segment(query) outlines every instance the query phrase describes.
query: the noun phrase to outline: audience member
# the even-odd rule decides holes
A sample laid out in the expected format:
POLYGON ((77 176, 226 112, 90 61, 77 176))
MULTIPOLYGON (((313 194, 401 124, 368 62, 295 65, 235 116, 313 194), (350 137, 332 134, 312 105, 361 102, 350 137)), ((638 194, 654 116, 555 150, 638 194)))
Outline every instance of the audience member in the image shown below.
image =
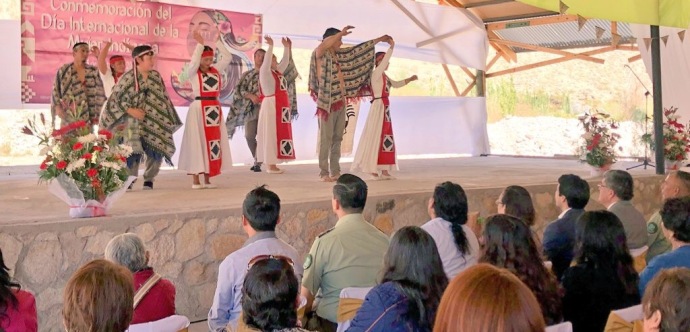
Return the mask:
POLYGON ((256 257, 249 262, 247 269, 247 274, 244 280, 242 290, 242 309, 244 322, 248 327, 264 332, 293 332, 308 331, 298 327, 297 309, 299 305, 299 281, 295 273, 292 260, 288 257, 280 256, 262 255, 256 257))
POLYGON ((338 302, 341 289, 348 287, 370 287, 376 285, 377 276, 382 267, 384 255, 388 247, 389 241, 387 236, 364 219, 362 214, 367 198, 367 184, 360 178, 351 174, 343 174, 337 180, 333 188, 332 208, 338 219, 335 227, 323 233, 316 238, 304 263, 305 274, 302 284, 302 294, 307 300, 305 311, 309 316, 313 308, 314 295, 320 294, 320 301, 315 309, 316 315, 311 317, 308 328, 334 332, 336 328, 338 302))
POLYGON ((96 259, 79 268, 69 280, 64 291, 64 300, 62 313, 64 326, 66 331, 87 332, 123 332, 127 330, 132 319, 134 290, 132 274, 125 268, 117 264, 101 259, 96 259))
POLYGON ((483 263, 488 263, 500 268, 505 268, 514 274, 531 289, 539 303, 547 325, 553 325, 562 321, 561 290, 556 278, 543 264, 540 254, 529 227, 520 219, 511 215, 500 214, 491 216, 486 219, 483 237, 483 251, 479 261, 483 263))
POLYGON ((642 306, 644 313, 644 332, 658 331, 663 332, 685 332, 690 331, 690 306, 687 299, 690 298, 690 270, 686 268, 673 268, 662 271, 652 279, 642 299, 642 306))
POLYGON ((156 321, 176 314, 175 301, 176 290, 174 285, 169 280, 161 278, 148 264, 149 260, 149 253, 145 248, 142 240, 135 233, 125 233, 114 237, 107 245, 105 251, 105 259, 125 267, 133 274, 135 294, 134 312, 131 324, 137 324, 156 321))
POLYGON ((658 256, 652 259, 640 275, 640 282, 639 284, 640 294, 644 294, 647 283, 661 270, 676 267, 681 267, 690 268, 690 197, 668 199, 665 203, 660 212, 663 224, 662 229, 666 238, 670 240, 672 251, 658 256))
POLYGON ((603 331, 610 311, 625 308, 639 304, 640 298, 637 286, 639 279, 638 275, 633 266, 633 260, 627 248, 625 231, 622 224, 616 215, 611 212, 602 210, 585 212, 578 220, 576 226, 576 241, 575 264, 565 271, 562 280, 562 284, 565 290, 563 301, 564 320, 572 322, 574 332, 603 331))
POLYGON ((610 170, 605 172, 602 181, 598 184, 599 190, 598 201, 609 211, 615 214, 623 225, 627 241, 627 247, 630 249, 637 249, 646 246, 647 240, 646 223, 644 217, 633 205, 631 201, 634 195, 633 186, 633 178, 628 172, 621 170, 610 170))
POLYGON ((497 203, 498 213, 511 215, 517 217, 531 227, 535 224, 535 211, 531 197, 528 191, 523 187, 514 185, 506 187, 499 197, 496 203, 497 203))
POLYGON ((497 268, 488 264, 478 264, 464 271, 451 281, 443 295, 438 310, 433 331, 438 332, 544 332, 545 324, 538 302, 530 289, 513 274, 506 270, 497 268))
POLYGON ((460 185, 450 182, 445 182, 436 186, 433 194, 428 203, 428 212, 431 220, 420 227, 431 235, 435 242, 442 261, 444 270, 450 280, 465 269, 477 263, 479 252, 479 245, 477 237, 467 224, 468 218, 468 206, 467 197, 463 189, 460 185))
POLYGON ((402 332, 413 331, 431 331, 440 299, 448 283, 434 239, 426 232, 417 226, 406 226, 397 231, 392 239, 384 260, 383 274, 380 284, 375 287, 368 293, 362 306, 354 318, 348 331, 391 332, 398 331, 402 332))
MULTIPOLYGON (((647 223, 647 230, 648 240, 647 245, 649 248, 646 255, 646 262, 649 263, 655 256, 671 251, 671 244, 665 236, 661 228, 662 221, 660 213, 656 212, 647 223)), ((661 196, 663 201, 673 198, 687 197, 690 196, 690 173, 682 171, 674 171, 669 173, 661 185, 661 196)))
POLYGON ((33 332, 37 331, 37 315, 35 299, 31 293, 21 289, 21 285, 13 281, 9 274, 9 269, 5 264, 2 251, 0 248, 0 331, 9 332, 33 332))
POLYGON ((242 226, 249 237, 241 248, 228 255, 219 266, 218 279, 212 306, 208 315, 208 323, 211 331, 223 331, 228 325, 234 330, 237 326, 237 322, 242 310, 241 300, 242 296, 242 291, 248 264, 252 258, 262 255, 284 256, 289 258, 296 264, 294 269, 298 280, 302 278, 303 272, 301 261, 296 250, 290 245, 276 237, 275 229, 280 220, 280 200, 278 195, 262 186, 254 189, 247 194, 243 204, 242 226))
POLYGON ((574 255, 575 235, 575 224, 578 218, 584 213, 584 209, 588 202, 590 197, 590 188, 588 183, 576 175, 570 174, 566 174, 559 177, 557 187, 554 195, 555 203, 561 212, 557 219, 549 224, 544 231, 543 240, 543 252, 547 259, 552 262, 552 269, 559 281, 564 271, 569 267, 574 255))

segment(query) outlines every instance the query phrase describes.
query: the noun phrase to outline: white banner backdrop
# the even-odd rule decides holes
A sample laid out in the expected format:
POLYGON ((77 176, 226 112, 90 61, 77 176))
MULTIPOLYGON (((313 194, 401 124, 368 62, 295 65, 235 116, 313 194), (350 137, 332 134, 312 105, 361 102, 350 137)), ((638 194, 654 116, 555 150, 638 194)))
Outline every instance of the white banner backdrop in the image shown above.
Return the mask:
MULTIPOLYGON (((489 146, 486 123, 487 119, 486 112, 485 98, 453 97, 391 97, 391 113, 398 156, 441 154, 462 154, 476 156, 489 153, 489 146)), ((297 161, 317 160, 316 148, 318 124, 315 115, 315 104, 309 95, 301 94, 298 98, 300 116, 292 125, 297 161)), ((241 163, 249 165, 253 162, 242 128, 238 128, 231 142, 232 159, 235 164, 241 163)), ((370 103, 363 100, 360 108, 354 142, 356 148, 368 114, 370 103)), ((175 135, 176 146, 180 146, 184 130, 182 127, 175 135)), ((187 108, 177 108, 181 119, 186 119, 187 108)), ((177 162, 178 154, 176 153, 172 161, 177 162)), ((227 107, 222 110, 227 115, 227 107)))

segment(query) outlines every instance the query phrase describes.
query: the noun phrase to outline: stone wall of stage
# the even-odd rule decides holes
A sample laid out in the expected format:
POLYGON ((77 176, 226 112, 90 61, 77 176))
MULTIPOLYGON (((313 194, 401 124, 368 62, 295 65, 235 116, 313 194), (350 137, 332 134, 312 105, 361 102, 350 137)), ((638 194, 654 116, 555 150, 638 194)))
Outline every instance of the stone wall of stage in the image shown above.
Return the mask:
MULTIPOLYGON (((241 227, 241 209, 218 209, 171 214, 161 211, 147 215, 70 220, 57 223, 5 226, 0 231, 0 242, 6 263, 22 286, 36 294, 40 331, 62 331, 61 307, 63 290, 66 282, 79 266, 90 260, 102 257, 106 244, 114 235, 125 232, 134 232, 141 236, 151 254, 150 264, 162 276, 173 281, 177 288, 177 309, 180 314, 186 315, 193 321, 205 318, 214 294, 218 265, 225 256, 241 247, 246 238, 241 227)), ((302 254, 307 253, 314 238, 334 225, 336 221, 328 197, 321 201, 283 205, 282 221, 277 230, 278 236, 292 245, 302 254)), ((405 193, 370 198, 364 215, 377 227, 388 234, 406 225, 420 225, 428 220, 427 202, 433 188, 429 188, 429 193, 405 193)), ((648 217, 660 207, 659 186, 663 178, 659 176, 636 177, 634 205, 648 217)), ((553 205, 554 184, 529 186, 538 214, 535 230, 540 237, 547 222, 554 219, 559 213, 553 205)), ((471 211, 479 211, 484 216, 497 212, 495 202, 502 188, 467 189, 471 211)), ((591 180, 592 198, 596 198, 598 181, 591 180)), ((604 208, 599 204, 591 201, 588 210, 604 208)))

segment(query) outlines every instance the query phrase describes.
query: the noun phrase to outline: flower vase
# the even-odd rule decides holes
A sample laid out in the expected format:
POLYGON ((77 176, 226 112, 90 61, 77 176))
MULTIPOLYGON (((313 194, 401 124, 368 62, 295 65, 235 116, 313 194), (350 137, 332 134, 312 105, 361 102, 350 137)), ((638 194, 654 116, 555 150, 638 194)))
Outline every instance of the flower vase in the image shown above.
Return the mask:
POLYGON ((589 165, 590 167, 590 176, 595 177, 599 177, 603 175, 606 171, 610 170, 612 164, 604 164, 606 165, 599 166, 589 165))
POLYGON ((682 161, 676 160, 667 160, 669 159, 665 160, 665 168, 667 172, 670 171, 680 170, 679 169, 682 164, 682 161))
POLYGON ((90 199, 85 199, 84 195, 75 183, 73 179, 69 178, 64 174, 62 174, 49 184, 48 189, 51 193, 69 205, 69 216, 72 218, 89 218, 106 216, 108 211, 113 205, 114 202, 126 192, 127 188, 137 177, 130 176, 119 189, 105 196, 100 198, 101 201, 90 199))

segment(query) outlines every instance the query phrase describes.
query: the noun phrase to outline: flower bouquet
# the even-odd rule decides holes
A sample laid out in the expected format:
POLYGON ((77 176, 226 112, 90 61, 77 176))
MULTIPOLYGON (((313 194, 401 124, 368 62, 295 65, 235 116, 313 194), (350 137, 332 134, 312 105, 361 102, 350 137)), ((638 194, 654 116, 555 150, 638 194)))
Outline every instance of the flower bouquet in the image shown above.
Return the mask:
MULTIPOLYGON (((681 162, 687 158, 687 154, 690 149, 689 145, 690 141, 690 133, 688 133, 688 127, 678 122, 680 116, 675 113, 679 110, 675 107, 671 107, 663 111, 665 120, 663 124, 663 134, 664 156, 667 165, 666 169, 676 170, 681 162)), ((644 134, 641 139, 646 143, 650 145, 651 150, 655 152, 654 138, 652 134, 644 134)))
POLYGON ((586 163, 596 169, 603 170, 609 169, 613 163, 617 162, 615 151, 615 147, 620 137, 620 135, 612 131, 618 128, 618 125, 608 114, 597 111, 590 113, 586 113, 578 118, 585 131, 582 136, 584 144, 580 148, 580 161, 586 163))
POLYGON ((70 217, 76 218, 104 216, 115 200, 121 196, 135 177, 130 177, 126 164, 126 159, 132 152, 132 147, 119 143, 119 138, 109 131, 102 129, 94 133, 91 126, 84 120, 70 121, 80 118, 82 106, 71 103, 64 103, 63 107, 66 111, 66 125, 54 131, 52 124, 47 125, 43 114, 37 119, 29 120, 27 125, 21 129, 24 134, 35 136, 40 140, 39 145, 43 147, 40 153, 45 156, 38 173, 40 181, 49 181, 49 191, 68 204, 70 208, 70 217))

